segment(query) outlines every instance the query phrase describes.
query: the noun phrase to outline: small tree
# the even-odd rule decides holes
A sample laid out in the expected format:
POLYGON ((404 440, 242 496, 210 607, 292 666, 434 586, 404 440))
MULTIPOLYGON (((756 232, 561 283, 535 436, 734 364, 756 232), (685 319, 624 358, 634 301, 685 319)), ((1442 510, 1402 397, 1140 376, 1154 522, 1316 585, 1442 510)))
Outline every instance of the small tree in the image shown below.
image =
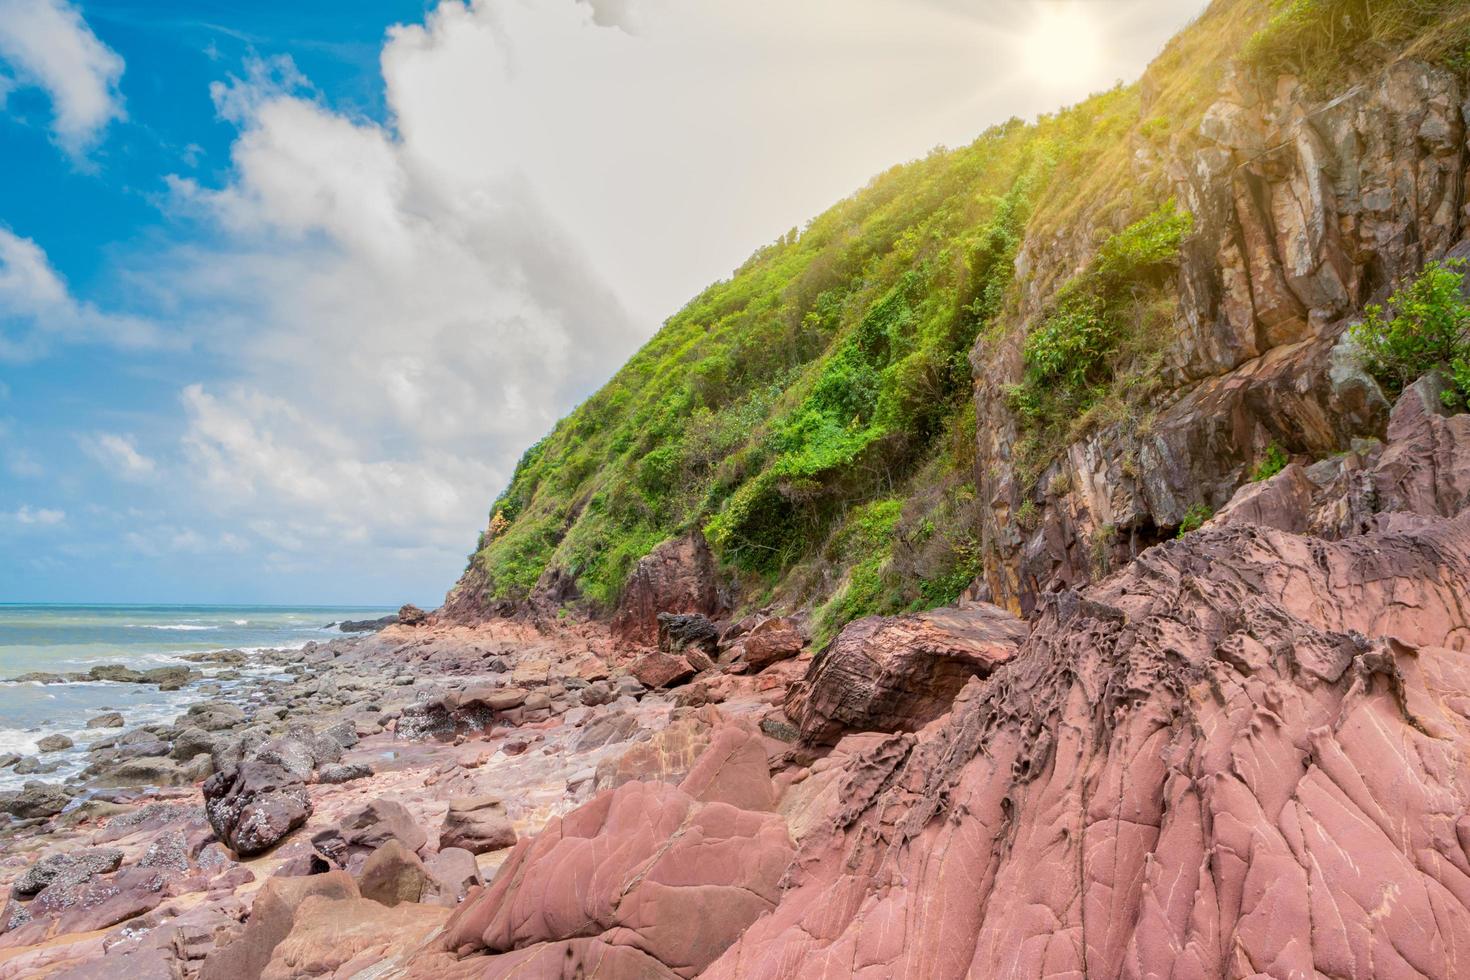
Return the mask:
POLYGON ((1365 320, 1352 329, 1352 338, 1358 348, 1365 368, 1392 398, 1426 372, 1438 368, 1449 372, 1455 387, 1443 394, 1447 407, 1463 411, 1470 402, 1470 310, 1463 293, 1465 261, 1459 260, 1429 263, 1418 277, 1390 297, 1387 311, 1379 305, 1367 306, 1365 320))

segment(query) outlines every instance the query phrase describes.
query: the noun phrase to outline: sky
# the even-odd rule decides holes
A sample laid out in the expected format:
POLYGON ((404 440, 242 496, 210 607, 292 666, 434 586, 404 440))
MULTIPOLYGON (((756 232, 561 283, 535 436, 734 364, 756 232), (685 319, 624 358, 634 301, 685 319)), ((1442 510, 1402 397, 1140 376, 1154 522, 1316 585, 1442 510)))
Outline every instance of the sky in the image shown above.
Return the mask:
POLYGON ((798 227, 893 164, 968 142, 994 122, 1046 112, 1136 76, 1169 37, 1204 9, 1201 0, 259 0, 0 0, 0 602, 438 603, 458 575, 520 453, 598 386, 681 305, 787 229, 798 227))

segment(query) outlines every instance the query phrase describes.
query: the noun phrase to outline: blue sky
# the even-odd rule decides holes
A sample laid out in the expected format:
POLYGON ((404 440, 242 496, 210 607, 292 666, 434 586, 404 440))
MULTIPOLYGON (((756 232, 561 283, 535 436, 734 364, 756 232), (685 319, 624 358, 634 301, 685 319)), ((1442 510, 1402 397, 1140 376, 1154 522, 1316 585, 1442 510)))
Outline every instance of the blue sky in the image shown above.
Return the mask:
POLYGON ((764 243, 860 186, 870 175, 941 143, 957 145, 1000 119, 1047 110, 1136 73, 1204 1, 1128 0, 1109 5, 1048 0, 487 0, 476 4, 326 0, 251 3, 0 0, 0 548, 0 601, 86 601, 436 603, 453 580, 520 452, 597 385, 684 300, 764 243))

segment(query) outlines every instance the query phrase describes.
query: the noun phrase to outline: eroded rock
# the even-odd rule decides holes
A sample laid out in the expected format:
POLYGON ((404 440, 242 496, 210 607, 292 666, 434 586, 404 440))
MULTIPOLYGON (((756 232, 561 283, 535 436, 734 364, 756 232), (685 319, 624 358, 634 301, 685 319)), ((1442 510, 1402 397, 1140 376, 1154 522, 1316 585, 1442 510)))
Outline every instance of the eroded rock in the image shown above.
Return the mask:
POLYGON ((869 617, 849 624, 810 668, 806 677, 791 689, 785 710, 809 743, 833 742, 845 731, 894 731, 918 729, 948 711, 961 688, 971 677, 985 676, 1012 657, 1027 634, 1026 624, 997 607, 982 603, 970 603, 961 608, 941 609, 895 618, 869 617))

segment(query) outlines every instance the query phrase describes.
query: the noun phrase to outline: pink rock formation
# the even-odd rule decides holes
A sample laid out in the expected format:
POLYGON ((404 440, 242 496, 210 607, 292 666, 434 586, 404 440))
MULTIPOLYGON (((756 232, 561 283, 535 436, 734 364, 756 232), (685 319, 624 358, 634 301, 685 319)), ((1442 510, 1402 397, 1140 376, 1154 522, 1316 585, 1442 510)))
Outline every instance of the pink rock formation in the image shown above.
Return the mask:
POLYGON ((1457 977, 1470 961, 1470 697, 1470 608, 1470 521, 1395 515, 1381 531, 1332 543, 1254 527, 1214 527, 1145 553, 1123 572, 1081 592, 1050 596, 1021 652, 986 677, 969 680, 952 713, 916 734, 897 734, 848 758, 824 823, 807 833, 783 900, 703 975, 710 978, 1217 977, 1231 976, 1457 977))
MULTIPOLYGON (((447 924, 442 950, 475 959, 473 976, 559 977, 580 970, 600 976, 695 976, 724 951, 753 920, 773 908, 792 850, 783 821, 773 813, 740 808, 724 800, 759 806, 774 799, 765 754, 759 750, 759 737, 747 729, 729 728, 717 734, 710 750, 682 784, 632 782, 601 794, 564 818, 555 819, 535 838, 520 841, 487 890, 466 900, 447 924)), ((431 956, 419 969, 430 970, 431 956)))

